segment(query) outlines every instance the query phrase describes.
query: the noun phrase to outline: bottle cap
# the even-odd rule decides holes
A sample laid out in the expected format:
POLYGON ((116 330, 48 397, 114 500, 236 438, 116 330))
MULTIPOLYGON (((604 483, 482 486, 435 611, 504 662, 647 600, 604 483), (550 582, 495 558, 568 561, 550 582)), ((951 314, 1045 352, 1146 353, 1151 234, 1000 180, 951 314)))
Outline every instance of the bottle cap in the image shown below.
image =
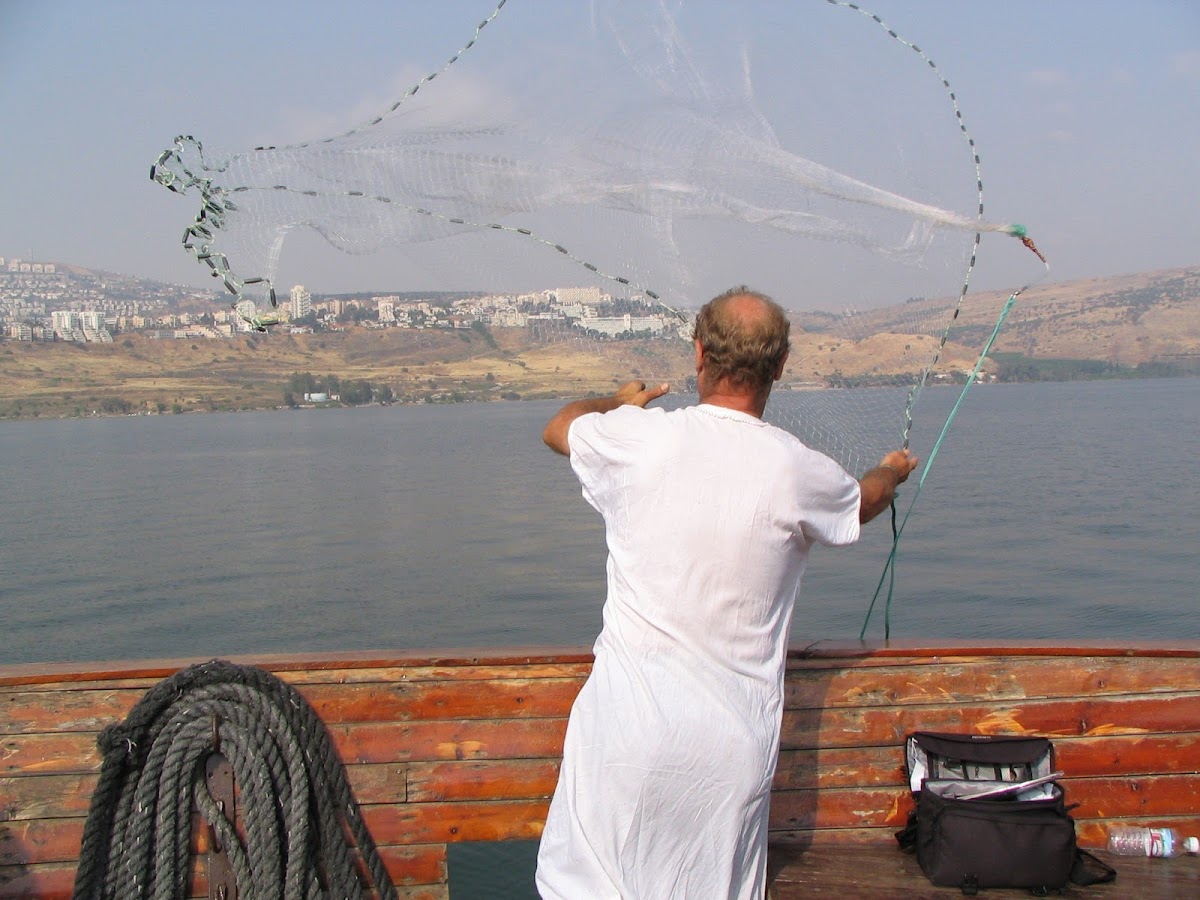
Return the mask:
POLYGON ((1193 837, 1187 837, 1183 842, 1184 851, 1194 854, 1200 853, 1200 839, 1193 837))

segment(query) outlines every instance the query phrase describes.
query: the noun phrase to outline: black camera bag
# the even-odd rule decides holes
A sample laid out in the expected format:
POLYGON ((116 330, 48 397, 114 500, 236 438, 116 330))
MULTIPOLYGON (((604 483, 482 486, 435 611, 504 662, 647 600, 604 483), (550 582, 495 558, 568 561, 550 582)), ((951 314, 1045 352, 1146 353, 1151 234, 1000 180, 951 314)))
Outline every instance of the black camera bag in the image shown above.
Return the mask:
POLYGON ((1038 894, 1062 889, 1070 882, 1092 884, 1115 879, 1115 871, 1077 847, 1074 822, 1067 809, 1064 792, 1055 779, 1053 747, 1048 739, 1039 737, 969 735, 916 732, 907 739, 906 750, 909 777, 916 804, 906 828, 896 835, 902 848, 914 850, 921 868, 934 885, 960 887, 965 895, 986 888, 1026 888, 1038 894))

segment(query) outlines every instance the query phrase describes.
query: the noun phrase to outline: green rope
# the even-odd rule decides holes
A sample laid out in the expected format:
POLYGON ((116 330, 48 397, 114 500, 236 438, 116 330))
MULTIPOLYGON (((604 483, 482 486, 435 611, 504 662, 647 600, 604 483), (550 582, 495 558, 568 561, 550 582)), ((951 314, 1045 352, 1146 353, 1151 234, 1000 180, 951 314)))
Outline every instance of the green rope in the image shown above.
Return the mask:
POLYGON ((931 470, 942 443, 968 392, 975 382, 984 362, 1015 302, 1017 297, 1027 289, 1028 285, 1011 294, 1002 309, 991 334, 986 342, 976 363, 946 420, 924 466, 911 500, 898 528, 895 522, 895 501, 892 505, 893 518, 892 523, 893 539, 891 549, 870 604, 859 637, 863 640, 885 579, 889 581, 884 618, 884 638, 890 638, 890 616, 895 584, 895 563, 900 538, 922 488, 931 470))

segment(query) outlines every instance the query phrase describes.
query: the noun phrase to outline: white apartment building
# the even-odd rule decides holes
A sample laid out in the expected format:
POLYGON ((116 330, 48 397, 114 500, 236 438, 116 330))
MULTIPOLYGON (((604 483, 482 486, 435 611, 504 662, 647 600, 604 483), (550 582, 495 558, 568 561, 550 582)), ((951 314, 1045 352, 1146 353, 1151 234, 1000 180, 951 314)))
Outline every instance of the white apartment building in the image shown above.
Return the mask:
POLYGON ((593 305, 601 303, 604 297, 599 287, 575 287, 557 288, 553 292, 561 306, 578 306, 593 305))
POLYGON ((55 310, 51 312, 51 317, 53 328, 56 333, 68 334, 80 328, 79 312, 71 310, 55 310))
POLYGON ((296 285, 291 288, 290 295, 290 317, 293 319, 298 319, 308 314, 312 310, 311 294, 307 291, 303 285, 296 285))
POLYGON ((596 317, 578 321, 578 326, 604 335, 615 336, 623 333, 648 331, 656 335, 666 330, 666 321, 660 316, 634 317, 628 314, 618 317, 596 317))

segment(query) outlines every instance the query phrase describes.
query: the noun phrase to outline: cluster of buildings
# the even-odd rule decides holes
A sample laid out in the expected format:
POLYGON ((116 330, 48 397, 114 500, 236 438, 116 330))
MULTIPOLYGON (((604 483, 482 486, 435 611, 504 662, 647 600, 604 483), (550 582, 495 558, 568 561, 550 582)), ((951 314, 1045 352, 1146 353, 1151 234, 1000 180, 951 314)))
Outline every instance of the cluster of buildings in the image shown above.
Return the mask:
MULTIPOLYGON (((227 338, 252 328, 236 312, 209 293, 122 276, 75 271, 56 264, 0 257, 0 333, 12 340, 111 342, 115 333, 136 332, 159 338, 227 338), (183 312, 182 307, 200 308, 204 312, 183 312)), ((520 294, 481 294, 443 295, 422 299, 400 294, 348 298, 340 297, 315 298, 303 285, 295 285, 280 304, 281 330, 303 332, 318 329, 342 329, 351 324, 369 328, 470 328, 480 323, 490 328, 527 328, 541 326, 576 329, 597 337, 641 336, 666 337, 689 334, 689 324, 663 310, 630 300, 616 300, 597 287, 567 287, 520 294)))
POLYGON ((169 309, 194 291, 174 286, 162 285, 115 274, 81 273, 55 263, 31 261, 0 256, 0 333, 13 340, 34 341, 111 341, 114 333, 160 327, 163 318, 170 316, 169 309))
POLYGON ((601 337, 614 337, 626 334, 657 337, 690 336, 690 324, 665 311, 633 301, 617 301, 596 287, 567 287, 520 294, 472 294, 448 301, 403 297, 399 295, 377 295, 364 301, 333 298, 316 301, 302 285, 291 289, 286 311, 292 322, 310 315, 330 327, 344 320, 349 309, 354 308, 361 313, 354 317, 366 327, 437 328, 468 328, 479 322, 491 328, 525 328, 542 325, 576 328, 601 337))

